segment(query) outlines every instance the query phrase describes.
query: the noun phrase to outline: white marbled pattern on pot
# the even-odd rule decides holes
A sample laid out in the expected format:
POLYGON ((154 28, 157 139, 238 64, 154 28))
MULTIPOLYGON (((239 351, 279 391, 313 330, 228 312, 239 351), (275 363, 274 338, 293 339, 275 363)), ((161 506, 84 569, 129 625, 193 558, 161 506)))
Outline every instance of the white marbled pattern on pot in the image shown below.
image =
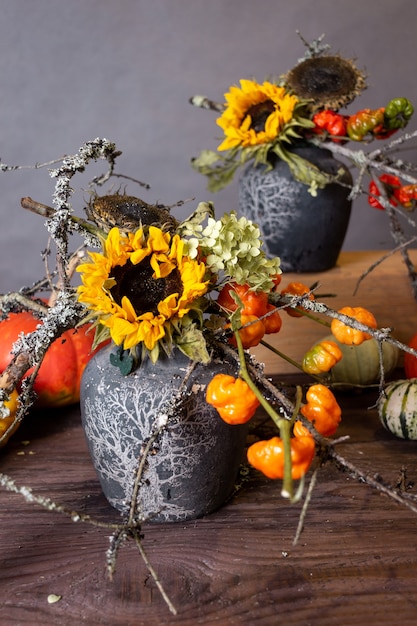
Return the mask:
POLYGON ((198 517, 218 508, 232 492, 242 458, 246 435, 246 426, 229 426, 220 419, 216 410, 205 402, 205 387, 216 371, 236 373, 236 366, 221 362, 207 367, 200 365, 193 369, 184 393, 178 399, 178 392, 190 363, 186 357, 177 354, 175 359, 165 359, 154 365, 148 360, 142 363, 138 370, 127 376, 121 376, 119 369, 109 363, 110 348, 104 348, 90 362, 83 376, 81 399, 82 418, 91 456, 105 494, 110 503, 125 514, 129 511, 132 491, 142 447, 156 431, 162 430, 148 455, 136 505, 136 516, 162 521, 180 520, 198 517))

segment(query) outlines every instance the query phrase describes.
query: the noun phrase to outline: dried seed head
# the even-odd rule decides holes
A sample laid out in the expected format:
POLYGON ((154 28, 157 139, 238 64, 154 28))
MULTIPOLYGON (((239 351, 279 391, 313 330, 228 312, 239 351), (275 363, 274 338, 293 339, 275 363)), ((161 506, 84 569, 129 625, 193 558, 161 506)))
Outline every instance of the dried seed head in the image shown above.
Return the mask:
POLYGON ((178 225, 177 221, 170 213, 166 207, 159 205, 151 205, 138 198, 131 196, 118 194, 103 196, 94 196, 86 209, 87 217, 106 232, 116 226, 125 231, 134 231, 142 225, 148 226, 153 225, 168 231, 174 231, 178 225))
POLYGON ((312 100, 310 107, 312 110, 323 109, 330 109, 337 110, 351 102, 356 97, 366 88, 365 77, 364 73, 356 67, 353 61, 334 55, 324 55, 306 59, 289 71, 285 78, 286 85, 301 99, 312 100))

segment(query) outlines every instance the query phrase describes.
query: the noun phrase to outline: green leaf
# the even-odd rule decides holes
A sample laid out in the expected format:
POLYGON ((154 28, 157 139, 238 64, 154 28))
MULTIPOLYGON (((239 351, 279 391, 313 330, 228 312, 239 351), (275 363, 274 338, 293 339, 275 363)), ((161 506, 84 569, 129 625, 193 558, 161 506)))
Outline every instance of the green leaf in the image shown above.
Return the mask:
POLYGON ((176 344, 183 353, 192 360, 206 364, 210 361, 210 357, 208 353, 206 343, 202 331, 195 327, 195 325, 190 325, 182 331, 181 335, 176 340, 176 344))
POLYGON ((92 350, 93 352, 99 345, 105 341, 108 341, 110 334, 109 329, 98 323, 95 328, 94 341, 93 339, 92 350))
POLYGON ((114 366, 118 367, 122 375, 126 376, 132 372, 134 368, 135 364, 135 360, 133 356, 130 351, 122 349, 122 346, 119 346, 116 351, 110 354, 110 363, 114 366))
POLYGON ((220 158, 218 153, 214 151, 210 150, 202 150, 199 156, 192 159, 192 166, 199 171, 206 168, 214 165, 220 158))
POLYGON ((239 166, 239 162, 235 160, 237 150, 232 150, 227 153, 226 158, 213 151, 207 150, 203 150, 198 157, 191 159, 191 166, 199 173, 208 177, 208 185, 207 187, 210 192, 216 192, 227 186, 232 180, 236 170, 239 166))
POLYGON ((277 145, 274 149, 275 154, 282 159, 286 161, 294 178, 300 182, 307 185, 319 188, 324 188, 326 185, 335 180, 335 178, 324 172, 307 160, 294 153, 288 151, 277 145))
POLYGON ((213 202, 199 202, 195 211, 185 220, 184 220, 180 226, 189 224, 198 225, 203 223, 205 219, 209 217, 214 218, 215 214, 214 206, 213 202))

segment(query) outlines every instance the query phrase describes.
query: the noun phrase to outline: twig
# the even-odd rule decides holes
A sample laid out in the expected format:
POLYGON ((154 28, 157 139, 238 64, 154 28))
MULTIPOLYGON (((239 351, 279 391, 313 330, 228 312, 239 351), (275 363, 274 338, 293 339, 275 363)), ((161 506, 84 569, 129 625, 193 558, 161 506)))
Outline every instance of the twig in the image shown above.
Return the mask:
POLYGON ((133 485, 128 518, 128 525, 133 524, 135 520, 138 506, 138 498, 140 486, 146 466, 147 460, 155 442, 161 434, 166 428, 174 410, 178 409, 177 402, 181 402, 181 394, 196 366, 196 362, 192 361, 189 365, 185 374, 182 379, 175 398, 171 400, 166 408, 166 413, 164 413, 164 419, 157 420, 157 427, 151 435, 141 451, 138 462, 138 467, 135 476, 135 480, 133 485))
MULTIPOLYGON (((417 184, 417 177, 411 175, 404 171, 401 163, 393 165, 389 162, 380 158, 380 150, 368 153, 363 150, 354 150, 346 146, 327 140, 324 141, 316 138, 309 138, 309 142, 320 147, 324 147, 331 152, 344 157, 351 161, 360 171, 363 168, 373 169, 399 176, 404 180, 412 184, 417 184)), ((403 141, 409 140, 417 137, 417 131, 408 134, 403 141)), ((397 143, 394 141, 388 144, 386 148, 388 150, 392 148, 397 143)))
POLYGON ((364 483, 382 493, 400 504, 405 506, 415 513, 417 513, 417 506, 403 497, 403 495, 394 489, 391 485, 383 483, 381 479, 373 477, 358 468, 352 463, 336 452, 333 446, 329 445, 326 450, 327 457, 332 460, 339 469, 345 472, 347 471, 352 477, 359 481, 364 483))
MULTIPOLYGON (((50 176, 56 179, 54 194, 55 210, 33 201, 29 198, 23 199, 23 203, 27 208, 38 211, 47 217, 47 227, 56 246, 56 262, 59 290, 56 295, 56 304, 48 309, 42 323, 31 333, 20 338, 13 348, 14 357, 0 377, 0 399, 9 394, 24 376, 30 367, 39 365, 51 343, 65 331, 76 326, 85 316, 85 309, 76 299, 70 285, 72 267, 68 253, 68 235, 72 221, 71 210, 69 200, 73 192, 70 185, 71 178, 78 172, 82 172, 91 160, 106 159, 109 165, 107 173, 96 179, 98 185, 109 178, 113 170, 115 159, 119 154, 114 144, 104 139, 96 139, 83 145, 76 155, 41 165, 49 165, 61 162, 60 167, 50 170, 50 176)), ((6 440, 10 432, 23 417, 25 413, 25 407, 21 407, 13 422, 0 438, 0 443, 6 440)), ((7 307, 6 311, 11 311, 10 298, 2 300, 7 307)), ((11 169, 10 166, 3 166, 2 170, 11 169)))
POLYGON ((27 311, 31 311, 37 316, 41 318, 46 314, 47 310, 45 303, 38 299, 34 299, 25 293, 21 291, 19 292, 9 292, 9 293, 0 295, 0 309, 3 316, 5 316, 11 312, 18 312, 23 310, 27 311))
POLYGON ((11 165, 5 164, 0 162, 0 171, 5 172, 15 171, 20 170, 34 170, 52 166, 61 162, 66 156, 46 162, 42 163, 37 163, 33 165, 11 165))
POLYGON ((413 243, 417 242, 417 236, 410 239, 406 242, 399 245, 393 249, 384 254, 367 268, 358 279, 354 290, 352 295, 356 295, 357 292, 362 281, 377 267, 386 260, 395 254, 403 248, 408 247, 413 243))
POLYGON ((196 107, 214 111, 221 112, 225 110, 225 105, 221 103, 213 101, 205 96, 199 95, 195 95, 189 99, 190 104, 196 107))
POLYGON ((113 171, 111 175, 113 177, 118 178, 122 178, 131 181, 148 190, 151 189, 151 185, 147 183, 141 181, 135 178, 121 173, 117 173, 113 171))
POLYGON ((293 541, 293 545, 296 546, 301 535, 303 529, 308 507, 310 503, 314 488, 316 484, 319 467, 316 467, 314 470, 310 480, 309 486, 304 500, 298 523, 295 535, 293 541))
MULTIPOLYGON (((159 579, 155 570, 152 566, 141 542, 139 530, 136 526, 129 526, 129 524, 117 524, 99 521, 89 515, 77 512, 55 502, 47 497, 35 495, 30 487, 16 485, 15 481, 5 474, 0 473, 0 486, 11 492, 21 495, 29 503, 36 504, 51 512, 57 512, 70 518, 74 522, 81 522, 90 524, 96 527, 114 531, 115 541, 119 546, 128 534, 133 537, 143 560, 169 609, 174 614, 178 613, 165 591, 159 579)), ((114 547, 111 554, 115 553, 114 547)))
POLYGON ((115 530, 110 538, 110 545, 106 553, 106 567, 109 578, 112 582, 114 574, 116 570, 116 564, 118 552, 124 541, 128 539, 127 532, 125 528, 115 530))
POLYGON ((125 528, 120 524, 115 524, 106 522, 102 522, 93 518, 89 515, 85 514, 69 509, 63 505, 57 504, 48 497, 35 495, 30 487, 22 486, 18 486, 14 480, 4 473, 0 473, 0 486, 11 492, 21 495, 27 503, 36 504, 46 509, 51 512, 57 512, 71 518, 75 522, 82 522, 91 524, 96 527, 100 528, 118 530, 122 530, 125 528))
POLYGON ((407 352, 417 357, 417 350, 409 347, 391 336, 391 328, 379 328, 373 329, 359 322, 353 318, 332 309, 323 303, 302 296, 298 298, 302 301, 302 307, 308 310, 316 313, 323 314, 331 318, 339 320, 348 326, 367 333, 373 337, 378 341, 385 341, 396 346, 402 351, 407 352))
POLYGON ((176 615, 177 611, 164 589, 163 585, 161 583, 155 570, 151 564, 144 549, 139 535, 137 531, 133 531, 132 535, 134 538, 139 551, 143 560, 155 583, 157 587, 169 609, 172 614, 176 615))

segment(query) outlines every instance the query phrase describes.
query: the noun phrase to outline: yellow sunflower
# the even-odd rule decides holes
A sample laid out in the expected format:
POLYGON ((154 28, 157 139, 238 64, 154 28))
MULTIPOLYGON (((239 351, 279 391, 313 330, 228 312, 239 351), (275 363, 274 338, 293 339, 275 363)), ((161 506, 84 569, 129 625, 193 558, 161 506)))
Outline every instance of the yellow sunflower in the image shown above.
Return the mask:
POLYGON ((298 98, 290 93, 284 88, 267 81, 260 84, 254 81, 242 79, 240 83, 240 88, 233 85, 225 96, 227 106, 222 115, 216 120, 218 125, 224 130, 225 140, 218 146, 218 150, 222 151, 240 147, 247 147, 274 142, 293 118, 295 108, 299 102, 298 98))
POLYGON ((194 301, 208 291, 208 282, 204 281, 205 265, 184 255, 184 243, 178 235, 173 236, 151 225, 147 232, 140 228, 135 232, 123 233, 116 226, 110 230, 104 244, 103 254, 94 252, 90 253, 91 262, 80 265, 78 270, 81 274, 82 285, 78 286, 78 297, 91 311, 96 313, 100 323, 107 328, 113 341, 127 350, 133 348, 141 343, 150 351, 169 333, 171 325, 188 313, 194 301))

